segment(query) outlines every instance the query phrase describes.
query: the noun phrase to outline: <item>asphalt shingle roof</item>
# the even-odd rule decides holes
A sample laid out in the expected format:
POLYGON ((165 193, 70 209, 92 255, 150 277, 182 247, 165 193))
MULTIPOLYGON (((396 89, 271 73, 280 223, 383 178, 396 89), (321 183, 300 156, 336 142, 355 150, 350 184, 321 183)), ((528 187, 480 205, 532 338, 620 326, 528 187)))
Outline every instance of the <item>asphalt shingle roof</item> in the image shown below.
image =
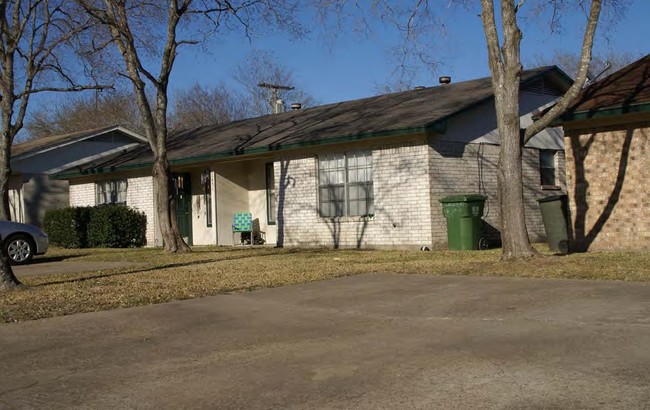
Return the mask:
MULTIPOLYGON (((343 140, 363 139, 372 136, 397 135, 425 131, 439 122, 463 111, 493 96, 490 77, 479 79, 337 103, 210 126, 174 132, 168 136, 168 158, 172 163, 198 161, 204 159, 285 149, 303 145, 331 143, 343 140)), ((142 166, 153 163, 153 156, 146 143, 139 148, 112 158, 86 169, 95 171, 142 166)), ((523 71, 522 82, 529 81, 546 74, 554 73, 564 75, 554 65, 523 71)))
POLYGON ((583 89, 575 101, 562 117, 569 118, 573 113, 588 112, 595 112, 599 110, 617 108, 624 108, 639 104, 650 103, 650 54, 627 66, 583 89))

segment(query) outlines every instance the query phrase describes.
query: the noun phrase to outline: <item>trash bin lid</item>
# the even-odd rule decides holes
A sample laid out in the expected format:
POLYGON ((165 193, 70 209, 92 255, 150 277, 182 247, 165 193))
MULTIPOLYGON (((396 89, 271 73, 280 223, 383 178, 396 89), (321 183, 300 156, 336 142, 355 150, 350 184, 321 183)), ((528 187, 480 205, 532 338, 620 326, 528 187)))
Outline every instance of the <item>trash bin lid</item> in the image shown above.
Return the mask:
POLYGON ((487 198, 486 196, 478 194, 468 194, 464 195, 455 195, 447 196, 439 200, 442 203, 475 202, 484 202, 487 198))
POLYGON ((568 195, 564 194, 559 194, 561 195, 554 195, 539 199, 537 201, 540 203, 550 202, 559 200, 563 200, 568 195))

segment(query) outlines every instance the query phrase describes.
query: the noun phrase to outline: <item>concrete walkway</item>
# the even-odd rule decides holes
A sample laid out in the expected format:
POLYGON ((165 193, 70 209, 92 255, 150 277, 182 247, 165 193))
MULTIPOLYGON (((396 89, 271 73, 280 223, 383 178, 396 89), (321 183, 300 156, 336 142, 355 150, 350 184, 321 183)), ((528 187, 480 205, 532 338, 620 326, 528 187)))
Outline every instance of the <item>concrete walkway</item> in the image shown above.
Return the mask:
POLYGON ((259 291, 106 312, 92 313, 0 326, 0 408, 167 409, 191 408, 224 409, 451 409, 486 408, 509 409, 549 409, 566 408, 641 409, 650 407, 650 284, 609 282, 455 277, 368 275, 259 291))

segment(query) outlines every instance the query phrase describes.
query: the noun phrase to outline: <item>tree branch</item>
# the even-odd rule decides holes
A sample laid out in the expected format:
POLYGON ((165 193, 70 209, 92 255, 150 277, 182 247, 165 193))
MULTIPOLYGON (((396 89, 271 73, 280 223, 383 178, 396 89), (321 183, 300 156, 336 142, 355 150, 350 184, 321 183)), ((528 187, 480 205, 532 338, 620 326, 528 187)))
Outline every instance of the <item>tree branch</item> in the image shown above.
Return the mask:
POLYGON ((16 94, 14 97, 16 100, 21 99, 26 95, 30 95, 42 92, 75 92, 87 90, 99 90, 114 89, 114 85, 76 85, 69 87, 42 87, 36 88, 16 94))
POLYGON ((494 5, 492 0, 481 0, 482 8, 481 16, 483 23, 487 44, 488 52, 488 61, 497 85, 502 82, 504 71, 502 56, 500 50, 500 46, 498 34, 496 27, 496 23, 494 9, 494 5))
POLYGON ((524 135, 524 144, 532 138, 538 133, 548 126, 560 115, 564 112, 578 95, 584 86, 588 73, 591 58, 594 39, 602 5, 602 0, 592 0, 590 11, 585 31, 582 48, 579 68, 574 83, 559 101, 537 121, 527 128, 524 135))

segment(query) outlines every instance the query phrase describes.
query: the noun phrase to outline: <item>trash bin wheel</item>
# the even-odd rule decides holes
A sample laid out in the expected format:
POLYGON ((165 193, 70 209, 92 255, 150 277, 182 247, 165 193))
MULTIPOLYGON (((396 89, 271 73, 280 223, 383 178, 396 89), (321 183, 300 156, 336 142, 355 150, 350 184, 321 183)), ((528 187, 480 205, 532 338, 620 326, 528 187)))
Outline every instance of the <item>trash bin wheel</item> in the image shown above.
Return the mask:
POLYGON ((485 250, 489 249, 489 241, 484 237, 480 237, 479 240, 478 245, 478 249, 481 250, 485 250))

